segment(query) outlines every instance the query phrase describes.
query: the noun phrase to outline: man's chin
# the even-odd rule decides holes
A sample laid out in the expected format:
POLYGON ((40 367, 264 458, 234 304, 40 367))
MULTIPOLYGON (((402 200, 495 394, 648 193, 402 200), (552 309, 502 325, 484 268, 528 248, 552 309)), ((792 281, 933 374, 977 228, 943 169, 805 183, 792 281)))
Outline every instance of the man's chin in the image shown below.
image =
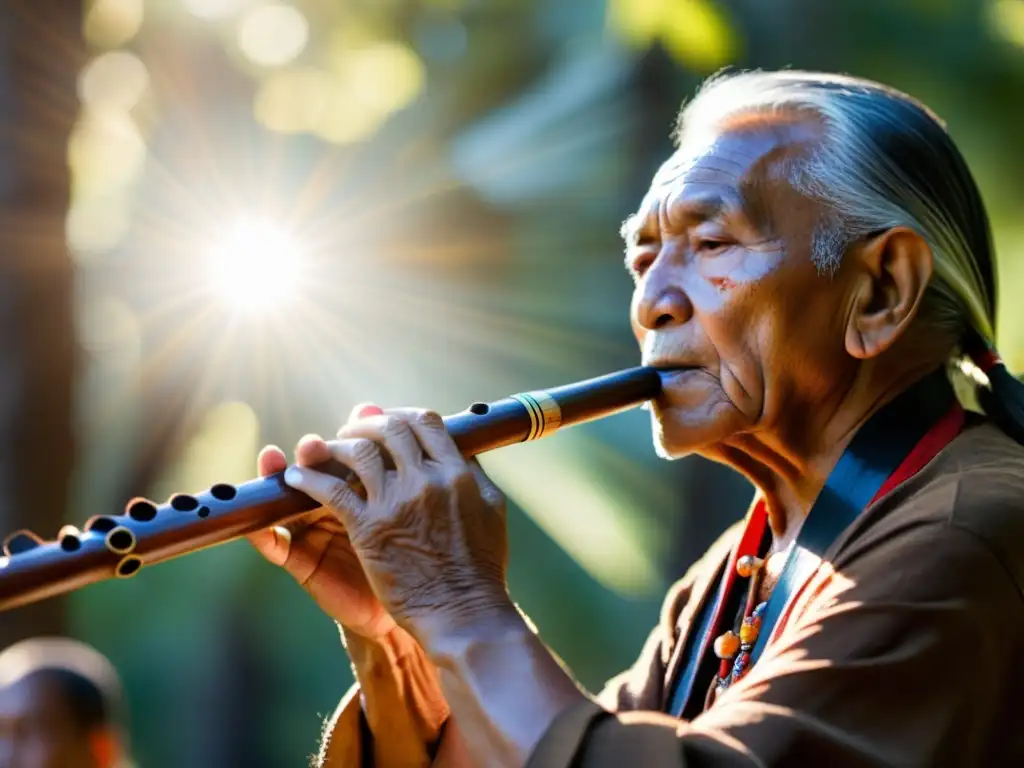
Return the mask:
POLYGON ((711 418, 701 418, 691 413, 681 413, 676 409, 667 409, 653 408, 651 413, 652 437, 656 453, 661 459, 673 460, 696 454, 702 455, 726 439, 736 431, 722 412, 707 415, 711 418))
POLYGON ((656 455, 660 458, 666 460, 676 460, 692 455, 699 454, 701 450, 701 446, 688 443, 668 441, 663 436, 655 435, 654 440, 654 447, 656 455))
POLYGON ((677 460, 698 453, 698 448, 691 446, 677 446, 665 444, 662 440, 655 438, 654 443, 655 454, 661 459, 666 460, 677 460))

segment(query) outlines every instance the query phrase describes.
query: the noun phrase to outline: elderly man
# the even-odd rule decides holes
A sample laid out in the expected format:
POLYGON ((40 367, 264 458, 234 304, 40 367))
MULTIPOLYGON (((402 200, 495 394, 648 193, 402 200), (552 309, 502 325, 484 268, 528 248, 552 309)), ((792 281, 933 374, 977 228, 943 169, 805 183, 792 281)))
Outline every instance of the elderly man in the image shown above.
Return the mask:
MULTIPOLYGON (((515 607, 505 588, 506 545, 503 498, 474 461, 464 461, 435 413, 364 406, 333 441, 304 438, 286 480, 325 505, 304 529, 261 533, 253 541, 271 561, 286 567, 340 626, 359 684, 331 721, 321 758, 327 766, 762 766, 959 766, 1024 764, 1024 733, 1017 725, 1024 642, 1024 462, 1021 389, 994 352, 995 271, 986 214, 965 163, 937 118, 909 97, 874 83, 832 75, 786 72, 735 74, 709 82, 681 114, 677 151, 659 170, 637 214, 625 224, 628 268, 636 283, 631 318, 645 364, 665 368, 664 391, 651 408, 656 449, 667 459, 696 453, 736 468, 759 489, 751 509, 670 592, 661 618, 635 665, 594 698, 580 688, 515 607), (353 469, 366 494, 311 468, 332 457, 353 469), (963 410, 951 380, 976 384, 980 409, 963 410)), ((263 473, 283 469, 286 457, 270 447, 259 458, 263 473)))
POLYGON ((0 654, 0 768, 127 768, 127 734, 123 723, 124 711, 123 694, 119 677, 110 662, 96 650, 82 643, 64 638, 36 638, 12 645, 0 654))

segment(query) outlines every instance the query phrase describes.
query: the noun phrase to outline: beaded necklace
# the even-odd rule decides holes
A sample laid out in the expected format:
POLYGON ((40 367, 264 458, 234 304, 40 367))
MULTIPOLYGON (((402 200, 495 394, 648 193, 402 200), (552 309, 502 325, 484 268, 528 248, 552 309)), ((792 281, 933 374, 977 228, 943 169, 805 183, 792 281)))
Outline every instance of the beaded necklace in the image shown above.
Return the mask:
POLYGON ((751 653, 758 638, 768 602, 757 600, 763 579, 765 560, 752 555, 745 555, 736 561, 736 572, 739 577, 748 579, 748 590, 744 607, 738 618, 739 629, 727 631, 715 639, 713 646, 714 653, 720 660, 719 669, 705 699, 705 710, 711 707, 715 700, 731 685, 741 679, 750 669, 751 653))

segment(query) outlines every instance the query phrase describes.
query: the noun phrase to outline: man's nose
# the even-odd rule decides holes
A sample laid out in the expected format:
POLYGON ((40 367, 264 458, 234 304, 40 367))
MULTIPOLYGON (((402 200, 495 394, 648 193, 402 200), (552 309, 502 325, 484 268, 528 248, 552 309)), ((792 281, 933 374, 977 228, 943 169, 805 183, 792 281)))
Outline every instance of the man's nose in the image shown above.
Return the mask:
POLYGON ((638 327, 649 331, 662 329, 687 322, 692 315, 693 309, 690 300, 677 279, 673 279, 672 269, 657 269, 653 267, 638 287, 638 294, 634 303, 634 322, 638 327))

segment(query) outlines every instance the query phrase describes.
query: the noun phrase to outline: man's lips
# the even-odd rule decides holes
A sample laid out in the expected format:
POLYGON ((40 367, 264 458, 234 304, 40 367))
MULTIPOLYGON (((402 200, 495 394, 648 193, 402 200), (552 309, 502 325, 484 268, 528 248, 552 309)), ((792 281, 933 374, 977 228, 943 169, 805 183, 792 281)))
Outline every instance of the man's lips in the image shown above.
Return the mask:
MULTIPOLYGON (((662 365, 646 365, 646 367, 652 368, 658 371, 662 386, 661 392, 653 400, 659 400, 677 385, 689 374, 699 371, 697 367, 674 364, 666 364, 662 365)), ((650 410, 651 406, 650 402, 644 404, 644 410, 650 410)))
POLYGON ((689 372, 694 370, 698 370, 698 366, 674 363, 644 363, 645 367, 652 368, 658 371, 662 378, 674 376, 678 374, 689 372))
POLYGON ((662 382, 663 386, 668 386, 692 373, 699 371, 701 369, 694 367, 678 367, 667 369, 657 369, 662 382))
POLYGON ((699 370, 697 367, 678 364, 656 364, 647 366, 658 371, 661 381, 663 390, 668 389, 677 383, 688 374, 692 373, 699 370))

